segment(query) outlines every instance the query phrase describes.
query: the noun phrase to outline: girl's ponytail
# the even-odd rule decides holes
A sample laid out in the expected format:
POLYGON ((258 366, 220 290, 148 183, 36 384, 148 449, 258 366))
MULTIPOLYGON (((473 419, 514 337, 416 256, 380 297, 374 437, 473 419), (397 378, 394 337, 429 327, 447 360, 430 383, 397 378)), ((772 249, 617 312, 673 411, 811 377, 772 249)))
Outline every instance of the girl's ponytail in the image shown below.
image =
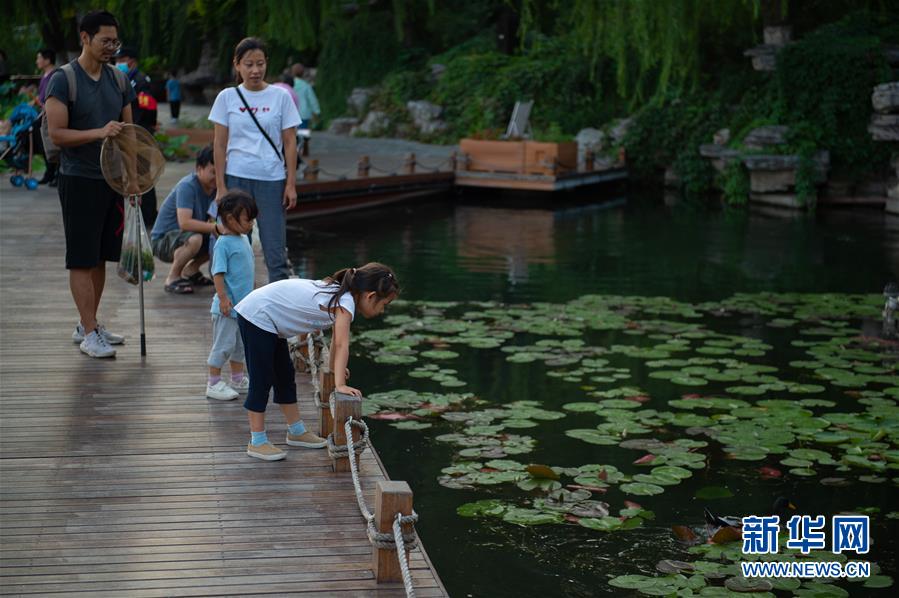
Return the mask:
POLYGON ((345 293, 349 292, 355 296, 367 292, 375 292, 379 298, 385 298, 394 295, 398 295, 400 290, 399 284, 391 268, 383 264, 375 262, 371 262, 358 268, 346 268, 339 270, 329 277, 323 279, 326 284, 337 284, 338 288, 334 293, 328 304, 328 308, 332 318, 339 304, 340 299, 345 293))

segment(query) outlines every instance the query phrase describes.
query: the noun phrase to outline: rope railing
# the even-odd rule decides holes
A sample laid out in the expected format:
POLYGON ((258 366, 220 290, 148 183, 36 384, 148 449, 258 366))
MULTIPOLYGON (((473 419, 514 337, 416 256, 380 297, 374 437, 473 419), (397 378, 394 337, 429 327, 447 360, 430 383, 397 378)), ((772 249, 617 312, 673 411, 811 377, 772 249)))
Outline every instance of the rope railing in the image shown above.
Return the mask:
MULTIPOLYGON (((375 516, 366 504, 359 476, 357 457, 368 447, 369 437, 369 430, 366 422, 348 417, 344 423, 344 429, 347 444, 343 447, 336 446, 331 433, 328 437, 328 451, 332 458, 346 457, 348 459, 356 500, 361 514, 366 521, 367 533, 370 542, 374 548, 382 550, 394 550, 396 553, 407 597, 414 598, 415 594, 408 562, 407 551, 417 547, 417 536, 413 526, 410 532, 403 532, 402 525, 414 525, 418 520, 418 514, 413 510, 409 516, 397 513, 392 525, 392 532, 379 532, 375 523, 375 516), (353 441, 352 427, 357 427, 363 432, 360 441, 353 441)), ((335 397, 331 396, 332 413, 336 412, 335 397)))
POLYGON ((376 489, 376 514, 366 502, 360 478, 359 457, 370 444, 370 432, 367 424, 361 417, 361 398, 333 392, 333 374, 326 366, 327 349, 323 333, 308 334, 305 340, 305 355, 301 348, 300 340, 290 343, 294 361, 302 361, 313 378, 314 399, 324 421, 326 412, 330 426, 322 428, 322 433, 331 428, 331 433, 327 435, 327 449, 335 471, 349 471, 358 508, 365 522, 367 536, 374 550, 373 568, 378 582, 402 580, 407 597, 414 598, 415 594, 410 570, 408 553, 419 545, 414 525, 418 520, 418 515, 412 508, 412 494, 406 482, 380 481, 376 489), (323 391, 327 391, 328 404, 322 402, 323 391))

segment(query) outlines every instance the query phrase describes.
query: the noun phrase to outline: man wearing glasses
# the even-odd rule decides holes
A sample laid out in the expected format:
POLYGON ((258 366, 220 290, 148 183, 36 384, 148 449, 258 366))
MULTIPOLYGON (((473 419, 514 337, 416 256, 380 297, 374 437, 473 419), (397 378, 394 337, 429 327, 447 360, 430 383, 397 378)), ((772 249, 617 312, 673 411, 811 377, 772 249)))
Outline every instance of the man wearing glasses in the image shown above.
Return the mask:
POLYGON ((119 261, 121 251, 123 216, 123 198, 110 188, 103 178, 100 166, 100 150, 104 138, 118 136, 124 124, 132 122, 131 103, 135 95, 124 74, 108 65, 121 44, 118 38, 118 21, 107 11, 95 11, 85 15, 80 24, 81 56, 53 74, 48 86, 45 106, 50 139, 61 149, 58 191, 61 203, 66 242, 66 267, 69 271, 70 288, 80 319, 71 338, 83 352, 92 357, 114 357, 116 352, 112 345, 124 343, 124 337, 107 331, 97 320, 97 313, 105 282, 106 261, 119 261))

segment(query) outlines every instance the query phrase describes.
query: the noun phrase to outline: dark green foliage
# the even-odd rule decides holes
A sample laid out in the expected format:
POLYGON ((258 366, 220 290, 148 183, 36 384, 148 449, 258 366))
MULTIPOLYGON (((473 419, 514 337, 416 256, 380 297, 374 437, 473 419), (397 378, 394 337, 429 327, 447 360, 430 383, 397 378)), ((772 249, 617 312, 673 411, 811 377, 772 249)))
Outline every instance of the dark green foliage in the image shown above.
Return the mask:
POLYGON ((362 18, 337 19, 328 24, 323 34, 328 40, 320 54, 316 90, 323 112, 327 119, 342 114, 346 111, 345 100, 354 87, 370 86, 380 82, 383 77, 399 66, 402 48, 395 34, 391 16, 386 12, 369 12, 362 18))
POLYGON ((778 66, 773 83, 774 118, 782 123, 795 126, 804 135, 794 142, 830 149, 834 165, 840 173, 857 175, 869 169, 872 163, 884 158, 885 146, 872 141, 866 127, 872 111, 870 101, 872 87, 889 79, 890 72, 882 51, 882 45, 875 20, 868 13, 856 13, 835 24, 823 27, 784 49, 778 57, 778 66))
POLYGON ((720 180, 724 198, 727 203, 733 205, 742 205, 746 203, 748 199, 750 190, 748 174, 744 166, 739 161, 733 161, 726 166, 724 171, 720 176, 720 180))
POLYGON ((592 81, 588 63, 579 56, 564 38, 541 38, 520 55, 510 56, 475 45, 476 50, 471 52, 452 51, 435 58, 434 62, 444 64, 447 70, 436 85, 431 97, 434 102, 444 107, 447 121, 451 128, 447 137, 456 137, 491 128, 505 128, 516 100, 535 100, 530 122, 535 129, 549 129, 554 126, 570 134, 585 126, 594 125, 614 115, 598 96, 598 88, 592 81))
MULTIPOLYGON (((872 141, 866 128, 872 111, 870 101, 872 87, 890 77, 882 51, 882 43, 893 38, 893 32, 881 25, 878 18, 862 11, 848 16, 839 22, 823 27, 790 45, 779 54, 777 70, 773 75, 751 72, 747 66, 703 87, 711 90, 665 98, 658 103, 650 103, 636 114, 635 122, 625 141, 631 171, 640 178, 657 177, 661 169, 673 163, 681 178, 684 192, 695 194, 708 190, 713 179, 698 163, 697 146, 711 142, 713 131, 726 127, 732 131, 731 147, 743 149, 741 142, 747 133, 757 127, 770 124, 788 125, 791 131, 787 145, 765 150, 770 153, 797 154, 801 157, 796 190, 801 201, 815 197, 814 169, 812 157, 817 150, 826 149, 831 153, 832 174, 856 180, 883 165, 889 154, 888 145, 872 141)), ((742 203, 748 193, 748 182, 743 168, 732 167, 719 178, 728 202, 742 203)))

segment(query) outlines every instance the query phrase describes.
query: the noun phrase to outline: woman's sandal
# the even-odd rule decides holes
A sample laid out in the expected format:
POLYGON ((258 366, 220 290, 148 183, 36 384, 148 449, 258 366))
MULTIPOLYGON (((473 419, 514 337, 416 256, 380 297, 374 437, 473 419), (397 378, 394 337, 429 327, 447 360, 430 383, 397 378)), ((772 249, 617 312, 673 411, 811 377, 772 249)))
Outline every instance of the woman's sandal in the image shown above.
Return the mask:
POLYGON ((194 274, 187 277, 187 280, 190 284, 198 286, 210 286, 214 285, 214 281, 209 278, 205 276, 199 271, 194 274))
POLYGON ((177 294, 192 294, 194 291, 189 280, 185 278, 180 278, 169 284, 165 285, 164 290, 167 292, 177 294))

